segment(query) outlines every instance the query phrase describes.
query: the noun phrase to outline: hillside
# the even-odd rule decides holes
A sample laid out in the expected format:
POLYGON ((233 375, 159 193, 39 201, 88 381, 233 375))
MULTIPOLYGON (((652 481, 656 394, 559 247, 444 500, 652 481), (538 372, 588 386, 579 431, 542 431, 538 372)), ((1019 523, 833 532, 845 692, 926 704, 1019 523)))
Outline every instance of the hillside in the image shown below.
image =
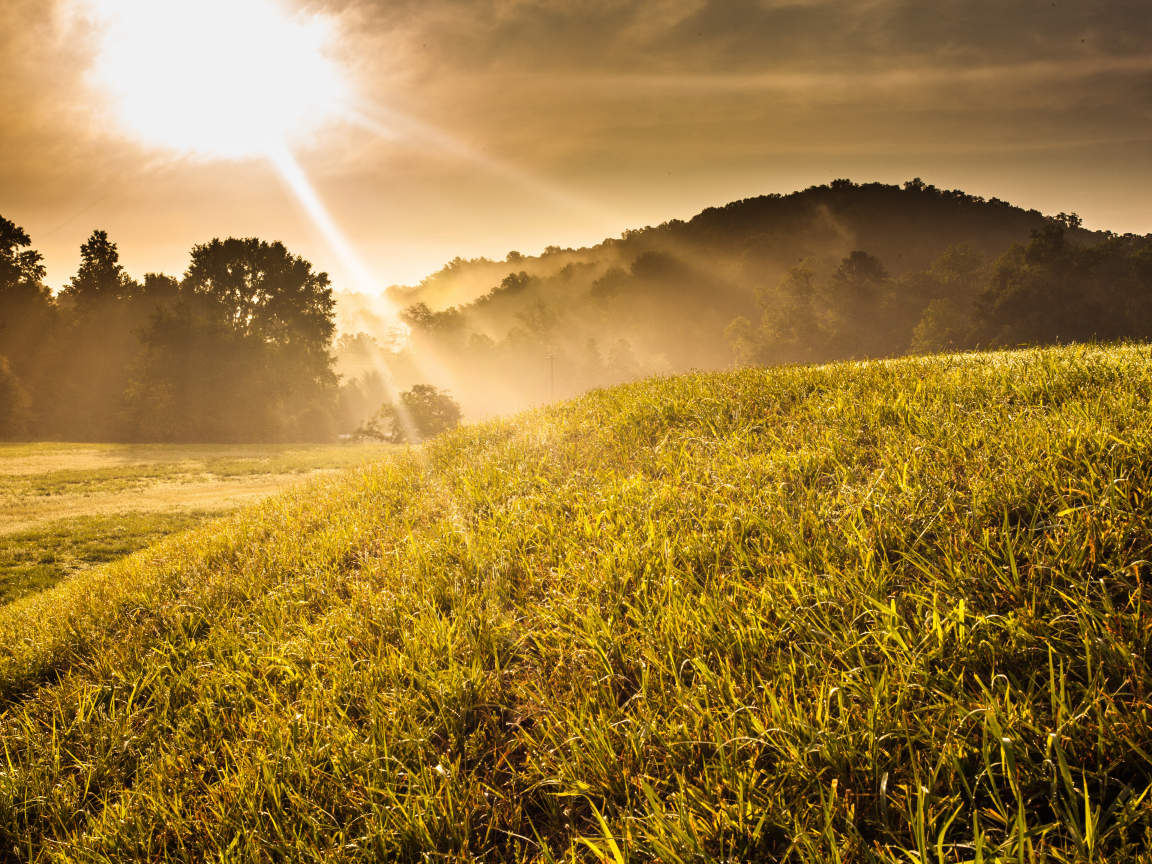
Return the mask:
POLYGON ((368 333, 384 351, 348 345, 340 349, 341 370, 351 378, 375 367, 394 380, 399 390, 420 382, 451 389, 472 419, 502 413, 645 375, 728 368, 735 363, 819 362, 945 350, 1078 341, 1152 338, 1152 250, 1148 238, 1087 231, 1074 213, 1051 216, 914 180, 899 186, 839 180, 788 194, 765 195, 706 209, 687 221, 674 220, 579 250, 550 247, 535 258, 512 251, 504 261, 456 259, 415 286, 390 288, 384 301, 362 295, 338 294, 338 325, 345 334, 368 333), (388 303, 395 304, 406 327, 398 328, 388 303))
POLYGON ((469 420, 507 414, 638 378, 751 364, 807 363, 1090 341, 1152 340, 1152 238, 1087 231, 1075 214, 1048 215, 912 180, 900 186, 838 180, 796 192, 745 199, 579 249, 549 247, 536 257, 510 252, 503 261, 456 259, 415 286, 389 288, 382 297, 338 292, 327 275, 277 241, 235 237, 193 244, 183 276, 126 273, 114 238, 98 228, 80 248, 80 266, 68 285, 54 294, 46 284, 42 258, 25 229, 0 215, 0 440, 159 443, 334 443, 415 386, 446 391, 469 420))
POLYGON ((1134 346, 1066 348, 703 374, 644 380, 545 409, 470 426, 371 466, 305 486, 0 611, 0 729, 8 763, 0 773, 0 845, 13 860, 503 860, 1042 860, 1149 860, 1152 771, 1149 603, 1152 351, 1134 346))

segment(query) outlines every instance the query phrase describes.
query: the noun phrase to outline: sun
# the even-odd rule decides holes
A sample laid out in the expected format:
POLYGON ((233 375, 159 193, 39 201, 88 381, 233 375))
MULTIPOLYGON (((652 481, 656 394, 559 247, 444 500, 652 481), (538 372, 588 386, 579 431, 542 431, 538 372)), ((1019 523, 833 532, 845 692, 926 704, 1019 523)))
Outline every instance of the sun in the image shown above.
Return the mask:
POLYGON ((266 155, 290 136, 311 130, 331 119, 348 97, 348 85, 341 70, 324 51, 332 34, 331 20, 318 16, 290 15, 273 0, 87 0, 87 6, 95 11, 103 36, 100 53, 92 70, 93 83, 108 94, 124 127, 144 143, 211 158, 246 158, 266 155))

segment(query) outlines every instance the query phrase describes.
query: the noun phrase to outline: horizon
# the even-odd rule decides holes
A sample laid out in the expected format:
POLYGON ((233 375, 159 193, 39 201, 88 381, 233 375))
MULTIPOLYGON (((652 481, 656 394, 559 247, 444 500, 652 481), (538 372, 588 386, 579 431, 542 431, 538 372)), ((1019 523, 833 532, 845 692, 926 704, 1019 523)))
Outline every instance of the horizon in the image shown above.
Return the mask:
MULTIPOLYGON (((437 263, 431 263, 427 270, 422 270, 409 282, 394 282, 384 286, 372 296, 383 298, 385 292, 390 289, 419 290, 421 282, 460 261, 469 264, 496 264, 507 263, 514 268, 522 260, 537 260, 543 257, 551 250, 557 250, 562 253, 578 253, 592 250, 619 239, 623 235, 617 234, 578 245, 564 246, 549 244, 538 250, 525 252, 519 249, 511 249, 502 255, 491 255, 479 254, 472 256, 455 255, 437 263), (512 255, 520 256, 513 260, 508 259, 512 255)), ((631 231, 647 231, 678 220, 687 223, 708 209, 721 209, 731 204, 763 198, 778 194, 782 197, 801 194, 812 189, 829 188, 831 181, 787 192, 775 193, 764 193, 707 205, 683 218, 674 215, 657 223, 625 229, 624 233, 631 231)), ((155 273, 182 278, 186 268, 182 266, 177 268, 134 272, 125 264, 125 273, 138 280, 149 274, 155 273)), ((352 285, 344 286, 334 283, 332 289, 335 294, 357 295, 365 292, 352 285)), ((50 275, 44 282, 55 297, 69 286, 65 280, 55 288, 50 275)), ((858 183, 850 178, 836 178, 850 181, 854 186, 883 185, 900 188, 906 185, 897 183, 884 184, 877 181, 858 183)), ((1000 200, 1004 203, 1027 212, 1041 212, 1034 208, 1023 207, 1015 202, 1000 200)), ((189 244, 189 253, 194 246, 225 237, 211 237, 189 244)), ((959 192, 968 194, 966 190, 951 190, 928 183, 924 185, 932 188, 938 188, 943 192, 959 192)), ((1107 228, 1094 228, 1084 224, 1086 231, 1111 231, 1107 228)), ((119 248, 121 263, 125 261, 125 251, 119 248)), ((1047 219, 1055 218, 1055 213, 1042 213, 1047 219)), ((261 237, 256 239, 272 242, 278 239, 261 237)), ((33 237, 32 248, 39 250, 33 237)), ((78 248, 76 256, 78 263, 80 256, 78 248)), ((1127 232, 1136 236, 1145 236, 1132 232, 1127 232)), ((919 181, 924 178, 911 178, 919 181)), ((1118 235, 1122 232, 1111 232, 1118 235)))

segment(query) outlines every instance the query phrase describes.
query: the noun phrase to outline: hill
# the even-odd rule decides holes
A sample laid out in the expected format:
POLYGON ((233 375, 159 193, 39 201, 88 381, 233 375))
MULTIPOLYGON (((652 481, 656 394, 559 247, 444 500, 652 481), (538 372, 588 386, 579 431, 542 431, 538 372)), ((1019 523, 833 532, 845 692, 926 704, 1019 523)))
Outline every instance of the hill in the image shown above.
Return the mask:
POLYGON ((341 351, 342 370, 353 376, 370 367, 386 370, 400 389, 423 382, 452 390, 472 418, 508 411, 648 374, 726 368, 738 363, 814 362, 993 346, 1152 337, 1152 251, 1146 238, 1085 230, 1076 214, 1049 216, 1000 201, 937 188, 917 179, 900 186, 842 180, 785 195, 764 195, 706 209, 688 221, 673 220, 580 249, 549 248, 536 258, 512 251, 505 261, 456 259, 415 287, 394 287, 385 292, 407 326, 400 331, 376 298, 338 294, 339 327, 347 334, 368 333, 385 349, 366 364, 363 351, 341 351))
POLYGON ((0 440, 202 443, 334 442, 415 386, 448 392, 469 419, 504 414, 650 375, 728 368, 738 364, 815 363, 989 347, 1152 339, 1152 238, 1087 231, 1076 214, 1046 215, 915 180, 899 186, 839 180, 786 195, 764 195, 705 210, 691 219, 630 231, 587 249, 548 247, 537 257, 510 252, 504 261, 456 259, 414 287, 392 287, 384 297, 336 293, 329 277, 279 243, 252 238, 213 239, 193 246, 182 278, 153 273, 136 280, 123 269, 117 244, 101 229, 80 247, 81 265, 67 287, 55 294, 45 284, 42 257, 23 228, 0 216, 0 440))
POLYGON ((0 775, 0 845, 13 860, 555 860, 1146 860, 1152 840, 1149 593, 1152 351, 1133 346, 1081 347, 741 371, 644 380, 542 410, 470 426, 366 468, 311 484, 0 611, 0 729, 7 761, 0 775))

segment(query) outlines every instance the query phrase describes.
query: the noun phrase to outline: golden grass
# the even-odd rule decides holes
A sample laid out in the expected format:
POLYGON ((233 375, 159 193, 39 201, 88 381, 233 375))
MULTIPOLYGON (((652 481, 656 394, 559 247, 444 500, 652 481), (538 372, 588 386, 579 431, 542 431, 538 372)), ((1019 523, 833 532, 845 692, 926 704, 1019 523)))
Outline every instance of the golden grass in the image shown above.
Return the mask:
POLYGON ((339 476, 322 477, 0 610, 0 849, 37 861, 671 861, 1149 862, 1152 840, 1152 351, 1124 345, 736 372, 645 381, 460 431, 339 476))

